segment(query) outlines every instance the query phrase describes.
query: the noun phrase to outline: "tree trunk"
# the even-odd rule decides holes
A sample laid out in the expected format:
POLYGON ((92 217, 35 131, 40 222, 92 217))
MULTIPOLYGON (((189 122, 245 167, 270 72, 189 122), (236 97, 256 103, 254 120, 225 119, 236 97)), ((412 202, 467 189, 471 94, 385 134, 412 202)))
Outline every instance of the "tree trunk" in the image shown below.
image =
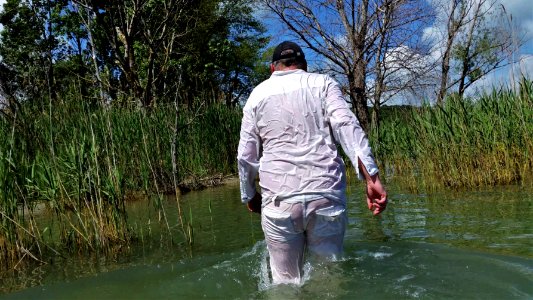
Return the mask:
POLYGON ((371 131, 376 137, 379 131, 379 121, 380 107, 380 103, 378 100, 374 105, 372 109, 371 127, 371 131))
POLYGON ((364 75, 353 76, 355 75, 349 73, 348 77, 349 83, 349 90, 350 98, 352 102, 354 112, 358 119, 360 124, 364 131, 368 133, 370 119, 369 114, 365 90, 365 86, 364 75))
POLYGON ((448 79, 450 66, 450 59, 453 41, 454 36, 448 35, 447 44, 443 57, 441 65, 441 80, 439 92, 437 99, 437 103, 438 105, 442 105, 444 101, 448 87, 447 88, 448 83, 448 79))
POLYGON ((148 61, 148 72, 146 81, 146 85, 144 89, 143 102, 143 106, 146 107, 150 107, 153 103, 153 95, 152 90, 154 79, 154 70, 155 56, 152 50, 150 49, 148 61))
POLYGON ((465 7, 466 4, 461 2, 456 1, 452 1, 452 5, 450 10, 448 19, 447 24, 447 36, 446 45, 441 65, 441 82, 439 91, 437 99, 437 104, 442 105, 448 89, 448 83, 450 67, 450 63, 453 47, 454 41, 458 34, 460 29, 463 25, 466 16, 468 11, 465 7), (459 10, 457 13, 457 8, 459 10))
POLYGON ((462 66, 460 79, 458 91, 459 97, 462 98, 464 94, 466 87, 466 81, 467 77, 471 70, 469 64, 470 66, 471 61, 470 57, 471 53, 471 47, 473 42, 474 36, 474 31, 477 26, 477 22, 480 15, 480 11, 481 7, 484 3, 484 1, 480 0, 476 5, 473 18, 471 22, 470 27, 468 33, 466 37, 466 43, 462 59, 462 66))

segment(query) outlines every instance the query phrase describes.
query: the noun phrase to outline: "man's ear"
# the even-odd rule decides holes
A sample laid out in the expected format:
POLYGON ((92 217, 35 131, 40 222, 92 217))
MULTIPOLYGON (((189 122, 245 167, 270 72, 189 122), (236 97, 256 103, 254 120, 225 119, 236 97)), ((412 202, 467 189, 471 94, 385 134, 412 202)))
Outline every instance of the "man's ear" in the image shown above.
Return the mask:
POLYGON ((270 66, 270 71, 272 74, 275 70, 275 67, 273 63, 271 63, 270 66))

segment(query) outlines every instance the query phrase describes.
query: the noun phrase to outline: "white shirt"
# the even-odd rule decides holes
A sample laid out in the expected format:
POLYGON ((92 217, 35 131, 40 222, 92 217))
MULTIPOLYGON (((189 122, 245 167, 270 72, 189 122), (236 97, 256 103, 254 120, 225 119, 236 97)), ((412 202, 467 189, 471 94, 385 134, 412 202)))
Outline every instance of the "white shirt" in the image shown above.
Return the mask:
POLYGON ((357 119, 343 98, 338 83, 328 76, 314 73, 309 73, 298 69, 287 71, 275 71, 270 78, 256 87, 251 94, 243 110, 243 116, 237 157, 241 191, 242 203, 248 202, 255 194, 255 179, 258 172, 264 206, 275 199, 295 201, 320 197, 325 197, 345 203, 346 180, 344 163, 338 153, 335 142, 340 144, 358 173, 358 157, 371 176, 378 172, 367 138, 357 119))

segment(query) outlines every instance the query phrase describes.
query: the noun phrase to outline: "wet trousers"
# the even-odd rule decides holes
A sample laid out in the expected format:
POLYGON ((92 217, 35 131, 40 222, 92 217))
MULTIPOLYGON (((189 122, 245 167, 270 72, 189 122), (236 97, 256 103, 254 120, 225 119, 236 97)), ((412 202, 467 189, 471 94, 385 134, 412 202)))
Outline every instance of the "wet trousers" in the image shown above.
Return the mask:
POLYGON ((302 278, 304 255, 306 251, 313 256, 328 259, 334 259, 342 253, 344 235, 347 221, 345 206, 337 202, 324 198, 315 199, 308 201, 304 200, 292 201, 274 201, 265 206, 262 210, 262 225, 268 249, 273 283, 292 283, 299 284, 302 278))

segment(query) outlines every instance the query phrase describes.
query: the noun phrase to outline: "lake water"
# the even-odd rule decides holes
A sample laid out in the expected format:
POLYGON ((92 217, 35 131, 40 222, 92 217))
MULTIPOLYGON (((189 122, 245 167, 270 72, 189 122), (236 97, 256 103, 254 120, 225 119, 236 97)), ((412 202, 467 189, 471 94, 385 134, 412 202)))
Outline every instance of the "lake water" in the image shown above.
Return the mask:
POLYGON ((445 192, 426 194, 411 193, 391 185, 388 189, 391 202, 383 216, 373 217, 365 206, 361 185, 350 186, 348 193, 349 225, 346 235, 344 257, 335 262, 307 262, 305 266, 306 278, 301 286, 283 285, 273 287, 268 274, 268 258, 258 216, 250 214, 239 202, 239 191, 237 183, 192 193, 181 197, 181 207, 188 221, 192 218, 193 244, 189 246, 184 240, 178 221, 176 200, 169 198, 163 200, 164 214, 157 213, 153 203, 137 202, 130 205, 130 220, 134 220, 136 230, 143 232, 144 237, 138 246, 103 257, 82 255, 38 267, 2 278, 3 291, 19 290, 1 295, 0 299, 184 299, 213 298, 242 299, 441 299, 533 299, 533 188, 516 186, 488 188, 481 191, 445 192))

